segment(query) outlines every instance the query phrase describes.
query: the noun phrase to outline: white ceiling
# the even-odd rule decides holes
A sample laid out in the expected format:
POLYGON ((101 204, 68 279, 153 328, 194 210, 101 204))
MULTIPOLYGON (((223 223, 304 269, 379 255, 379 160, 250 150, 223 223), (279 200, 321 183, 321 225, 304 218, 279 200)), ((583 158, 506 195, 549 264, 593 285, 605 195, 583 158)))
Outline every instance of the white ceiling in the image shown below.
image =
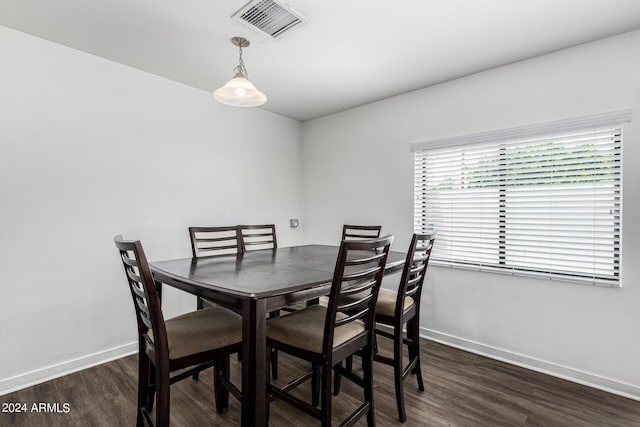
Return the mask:
POLYGON ((228 39, 242 35, 253 43, 243 53, 251 81, 270 98, 261 108, 303 121, 506 64, 640 28, 640 0, 628 0, 290 0, 286 1, 307 18, 309 23, 279 40, 270 41, 231 20, 230 16, 248 0, 0 0, 0 25, 18 30, 208 91, 222 85, 232 76, 238 52, 228 39))

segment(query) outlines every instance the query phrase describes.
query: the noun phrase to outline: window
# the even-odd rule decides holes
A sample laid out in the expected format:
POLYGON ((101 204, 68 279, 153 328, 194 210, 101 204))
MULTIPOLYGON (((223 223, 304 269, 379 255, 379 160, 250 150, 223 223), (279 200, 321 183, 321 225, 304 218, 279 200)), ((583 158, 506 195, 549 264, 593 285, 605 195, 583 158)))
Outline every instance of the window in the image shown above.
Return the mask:
POLYGON ((620 285, 622 123, 630 119, 630 111, 625 111, 461 137, 411 144, 415 155, 415 228, 418 232, 436 229, 438 234, 431 258, 432 264, 615 286, 620 285))

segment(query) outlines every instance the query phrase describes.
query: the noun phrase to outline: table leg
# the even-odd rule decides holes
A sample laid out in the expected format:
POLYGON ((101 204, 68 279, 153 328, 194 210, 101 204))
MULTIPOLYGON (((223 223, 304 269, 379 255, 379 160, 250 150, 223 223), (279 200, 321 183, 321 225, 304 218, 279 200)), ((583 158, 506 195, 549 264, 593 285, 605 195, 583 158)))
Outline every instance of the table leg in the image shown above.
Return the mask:
POLYGON ((251 299, 242 301, 243 327, 242 358, 242 405, 241 426, 266 426, 266 406, 267 402, 266 383, 268 372, 266 368, 266 301, 262 299, 255 300, 251 299))

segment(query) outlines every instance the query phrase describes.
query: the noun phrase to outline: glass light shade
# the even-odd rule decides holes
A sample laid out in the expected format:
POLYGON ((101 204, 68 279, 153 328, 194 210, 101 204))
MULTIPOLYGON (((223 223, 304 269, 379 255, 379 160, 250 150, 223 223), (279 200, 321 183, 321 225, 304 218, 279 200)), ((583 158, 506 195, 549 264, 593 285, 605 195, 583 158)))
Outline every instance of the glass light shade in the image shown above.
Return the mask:
POLYGON ((235 76, 222 87, 215 90, 213 94, 216 100, 227 105, 243 107, 250 107, 262 105, 267 101, 266 95, 258 90, 248 79, 239 76, 235 76))

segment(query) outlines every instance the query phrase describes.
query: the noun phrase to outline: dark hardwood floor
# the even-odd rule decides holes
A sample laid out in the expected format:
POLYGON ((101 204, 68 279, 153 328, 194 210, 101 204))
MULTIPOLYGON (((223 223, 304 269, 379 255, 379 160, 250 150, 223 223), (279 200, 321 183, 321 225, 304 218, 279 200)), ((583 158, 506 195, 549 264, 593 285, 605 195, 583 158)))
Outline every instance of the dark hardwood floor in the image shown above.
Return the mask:
MULTIPOLYGON (((431 342, 423 340, 422 349, 425 392, 418 392, 414 377, 405 380, 407 426, 640 426, 640 402, 628 399, 431 342)), ((126 426, 135 424, 136 379, 136 357, 130 356, 0 397, 1 403, 16 402, 27 404, 27 413, 0 413, 0 426, 126 426), (64 411, 64 402, 69 404, 69 412, 51 413, 31 412, 32 404, 40 402, 59 405, 60 411, 64 411)), ((188 379, 171 386, 171 421, 173 426, 239 426, 240 404, 231 396, 229 411, 220 416, 215 413, 212 386, 212 370, 202 372, 199 380, 188 379)), ((402 426, 397 419, 391 367, 375 363, 374 369, 376 420, 378 426, 402 426)), ((274 402, 271 408, 270 426, 295 426, 320 425, 315 420, 281 402, 274 402)), ((355 408, 360 389, 343 379, 342 393, 333 399, 334 420, 342 419, 355 408)), ((286 380, 305 368, 304 364, 283 354, 280 358, 280 378, 286 380)), ((232 359, 232 380, 239 385, 238 360, 232 359)), ((306 398, 310 395, 310 386, 306 384, 299 388, 300 394, 306 398)), ((385 342, 380 344, 382 351, 388 351, 390 347, 385 342)), ((362 419, 358 425, 367 425, 362 419)))

